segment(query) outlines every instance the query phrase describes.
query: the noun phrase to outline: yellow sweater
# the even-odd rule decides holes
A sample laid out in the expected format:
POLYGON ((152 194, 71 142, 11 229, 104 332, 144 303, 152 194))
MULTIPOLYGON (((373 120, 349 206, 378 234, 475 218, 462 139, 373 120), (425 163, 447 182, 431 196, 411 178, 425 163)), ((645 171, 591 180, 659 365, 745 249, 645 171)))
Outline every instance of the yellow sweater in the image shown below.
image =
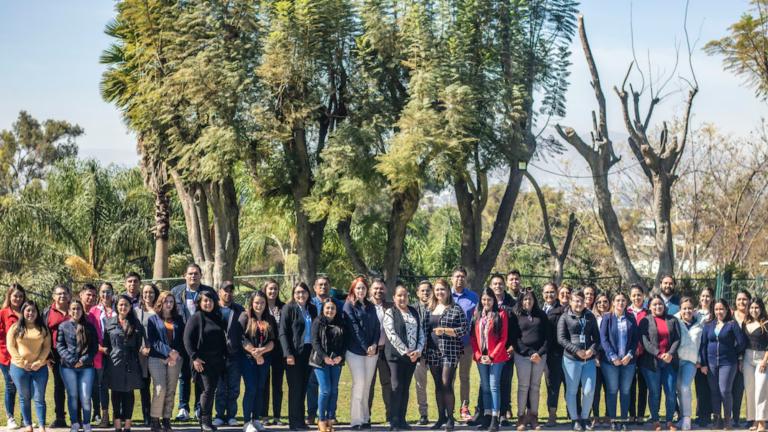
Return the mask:
POLYGON ((7 334, 7 349, 11 356, 11 363, 21 368, 29 368, 36 370, 45 365, 51 350, 51 337, 49 332, 43 333, 33 326, 27 326, 24 336, 16 339, 15 334, 18 323, 14 323, 10 328, 7 334))

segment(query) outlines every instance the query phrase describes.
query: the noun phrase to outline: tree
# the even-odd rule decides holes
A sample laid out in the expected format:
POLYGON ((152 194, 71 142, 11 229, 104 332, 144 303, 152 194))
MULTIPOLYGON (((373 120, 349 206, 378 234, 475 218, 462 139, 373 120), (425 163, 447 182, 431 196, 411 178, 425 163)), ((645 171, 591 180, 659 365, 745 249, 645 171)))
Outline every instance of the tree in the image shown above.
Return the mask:
POLYGON ((58 120, 45 120, 42 124, 27 112, 22 110, 13 125, 11 130, 0 130, 0 196, 17 193, 32 182, 44 179, 53 165, 60 160, 76 156, 78 149, 75 141, 84 131, 78 125, 58 120))
POLYGON ((704 48, 709 55, 722 55, 725 69, 743 78, 748 86, 754 88, 756 96, 762 100, 768 99, 768 0, 752 0, 752 11, 743 14, 740 19, 729 27, 730 34, 720 39, 708 42, 704 48))

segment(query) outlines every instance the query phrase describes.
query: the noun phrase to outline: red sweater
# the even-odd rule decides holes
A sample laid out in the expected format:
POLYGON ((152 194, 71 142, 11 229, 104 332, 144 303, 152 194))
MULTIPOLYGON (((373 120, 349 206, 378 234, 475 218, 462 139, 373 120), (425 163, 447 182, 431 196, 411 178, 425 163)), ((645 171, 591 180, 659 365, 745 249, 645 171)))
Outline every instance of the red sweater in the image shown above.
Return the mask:
POLYGON ((57 337, 59 325, 63 322, 68 319, 68 315, 59 311, 52 305, 50 307, 46 324, 51 331, 52 341, 52 351, 55 351, 56 346, 57 342, 57 337))
POLYGON ((13 310, 9 307, 0 310, 0 365, 9 366, 11 358, 7 348, 7 333, 11 326, 19 320, 19 318, 13 310))
MULTIPOLYGON (((493 363, 501 363, 509 360, 509 356, 506 350, 506 343, 508 335, 508 318, 505 311, 499 311, 499 320, 501 324, 501 332, 497 334, 492 319, 489 323, 486 329, 487 335, 487 353, 493 363)), ((483 326, 480 325, 480 319, 475 324, 470 339, 474 354, 474 360, 479 361, 482 356, 481 345, 483 326)))

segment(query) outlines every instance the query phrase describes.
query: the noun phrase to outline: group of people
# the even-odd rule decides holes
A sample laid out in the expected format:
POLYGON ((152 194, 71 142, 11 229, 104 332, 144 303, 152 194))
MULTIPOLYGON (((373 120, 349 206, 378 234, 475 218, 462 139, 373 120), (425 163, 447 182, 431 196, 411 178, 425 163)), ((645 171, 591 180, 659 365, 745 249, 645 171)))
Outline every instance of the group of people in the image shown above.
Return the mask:
POLYGON ((0 367, 5 379, 5 404, 9 428, 15 428, 14 399, 18 393, 23 425, 32 432, 31 408, 34 404, 41 432, 45 431, 46 406, 45 394, 50 368, 54 383, 55 420, 51 427, 66 427, 65 400, 72 432, 91 430, 92 423, 122 432, 131 431, 135 389, 139 391, 143 419, 153 432, 172 432, 171 419, 178 388, 179 410, 176 420, 190 419, 190 395, 195 387, 195 414, 205 432, 236 425, 241 382, 245 382, 242 406, 244 432, 255 432, 281 422, 284 375, 288 385, 288 425, 291 430, 306 430, 316 421, 319 432, 335 431, 340 371, 347 364, 351 376, 350 423, 353 430, 369 430, 377 374, 390 430, 411 430, 406 418, 411 382, 415 381, 421 425, 428 424, 427 380, 433 377, 438 417, 430 429, 454 430, 455 378, 459 376, 460 421, 494 432, 517 417, 516 430, 540 429, 538 408, 542 379, 546 375, 548 426, 555 426, 561 386, 565 389, 565 403, 575 431, 590 430, 603 422, 615 431, 644 421, 647 405, 654 430, 692 429, 692 389, 695 381, 698 425, 728 429, 738 425, 743 395, 750 430, 764 431, 768 413, 768 313, 762 300, 740 290, 732 307, 705 288, 696 299, 676 295, 674 277, 662 277, 657 295, 647 296, 640 285, 632 285, 628 292, 601 293, 591 284, 577 290, 547 282, 543 287, 541 304, 532 290, 523 288, 519 271, 495 275, 479 294, 468 288, 466 270, 455 268, 450 279, 419 282, 413 302, 406 286, 398 281, 390 295, 383 279, 354 278, 344 301, 332 296, 330 279, 320 276, 311 289, 302 281, 293 286, 287 304, 281 300, 279 283, 270 279, 241 306, 234 301, 235 284, 226 281, 216 290, 201 283, 201 267, 191 263, 185 270, 185 283, 165 292, 131 272, 125 279, 125 292, 118 296, 110 283, 82 285, 76 300, 67 286, 55 286, 52 304, 41 311, 18 283, 9 287, 0 315, 0 367), (474 417, 469 411, 470 370, 477 366, 481 384, 474 417), (517 370, 517 413, 511 413, 512 379, 517 370), (659 417, 662 391, 665 403, 665 421, 659 417), (601 391, 605 401, 605 417, 599 416, 601 391), (108 420, 111 399, 113 423, 108 420))

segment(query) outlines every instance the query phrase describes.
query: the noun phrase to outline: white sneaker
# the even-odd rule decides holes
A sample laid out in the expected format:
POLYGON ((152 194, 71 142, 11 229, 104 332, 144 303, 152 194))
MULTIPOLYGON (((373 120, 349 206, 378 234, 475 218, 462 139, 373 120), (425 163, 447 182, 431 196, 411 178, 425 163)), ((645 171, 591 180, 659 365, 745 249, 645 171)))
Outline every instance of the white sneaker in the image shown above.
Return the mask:
POLYGON ((222 419, 217 417, 212 421, 213 426, 219 427, 224 425, 226 423, 222 419))
POLYGON ((691 422, 690 417, 684 417, 682 421, 682 424, 681 429, 685 431, 691 430, 691 422))
POLYGON ((83 432, 92 432, 92 429, 91 424, 85 424, 87 425, 83 425, 83 432))
POLYGON ((189 420, 189 411, 184 408, 180 408, 176 418, 177 421, 185 421, 189 420))
POLYGON ((14 418, 12 417, 10 418, 8 418, 6 428, 9 430, 14 430, 18 428, 19 427, 14 418))
POLYGON ((233 417, 229 419, 227 423, 228 426, 237 426, 238 424, 238 422, 236 418, 233 417))
POLYGON ((254 426, 253 422, 246 422, 244 426, 244 432, 258 432, 258 429, 254 426))
POLYGON ((79 423, 74 423, 71 425, 70 432, 79 432, 80 427, 79 423))
POLYGON ((261 421, 257 420, 254 420, 253 423, 254 426, 258 432, 262 432, 266 430, 265 426, 263 425, 261 421))

